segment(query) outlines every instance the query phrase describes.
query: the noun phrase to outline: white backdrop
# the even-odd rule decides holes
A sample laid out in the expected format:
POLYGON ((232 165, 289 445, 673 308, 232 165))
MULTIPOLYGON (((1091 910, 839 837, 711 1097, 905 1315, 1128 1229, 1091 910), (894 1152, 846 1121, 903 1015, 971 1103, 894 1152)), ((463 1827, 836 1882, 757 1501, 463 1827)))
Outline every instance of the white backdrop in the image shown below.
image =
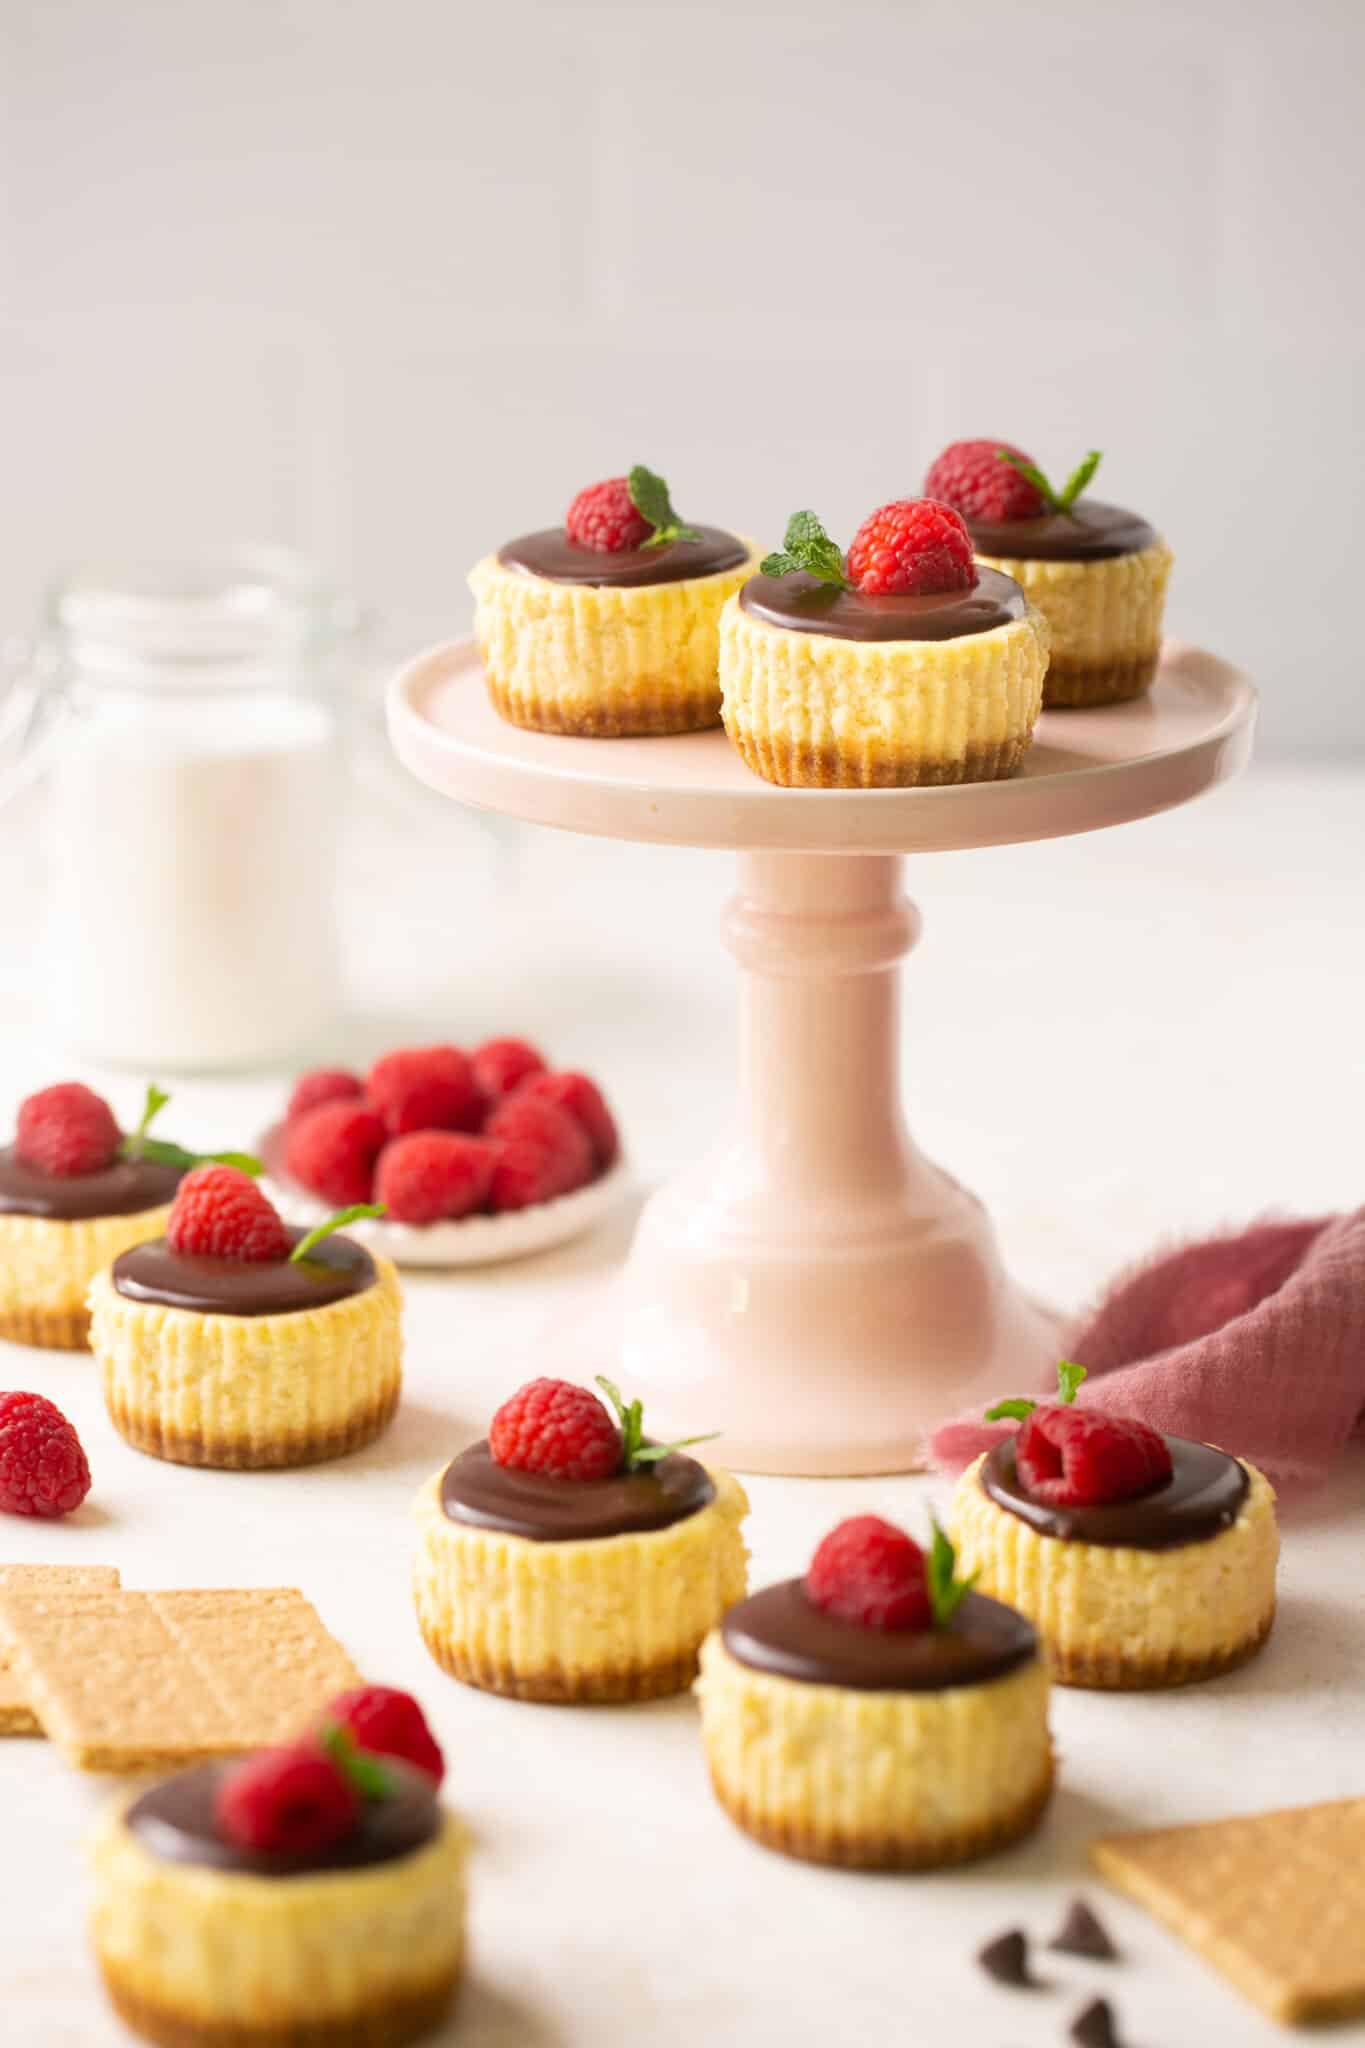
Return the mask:
POLYGON ((264 537, 320 553, 383 611, 390 639, 416 642, 467 621, 466 565, 509 533, 558 518, 577 485, 642 459, 668 472, 684 511, 775 539, 789 510, 812 503, 843 538, 873 503, 915 490, 936 448, 958 434, 1002 433, 1060 469, 1091 444, 1107 448, 1101 491, 1150 514, 1178 550, 1171 625, 1250 665, 1266 686, 1263 745, 1283 749, 1365 744, 1355 545, 1365 503, 1365 442, 1360 425, 1365 9, 1350 0, 1077 0, 648 5, 342 0, 0 0, 0 436, 6 480, 0 631, 23 622, 57 561, 110 540, 264 537))

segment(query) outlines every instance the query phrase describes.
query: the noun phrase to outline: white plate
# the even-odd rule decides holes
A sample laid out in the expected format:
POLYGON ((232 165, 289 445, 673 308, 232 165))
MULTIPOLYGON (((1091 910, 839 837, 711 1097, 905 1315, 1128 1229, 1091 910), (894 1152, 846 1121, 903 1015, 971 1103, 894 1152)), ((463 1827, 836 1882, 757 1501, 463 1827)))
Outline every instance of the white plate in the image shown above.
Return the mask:
MULTIPOLYGON (((626 1162, 619 1158, 605 1175, 573 1192, 538 1205, 498 1215, 480 1215, 422 1226, 381 1219, 364 1221, 348 1226, 347 1233, 398 1265, 413 1268, 453 1268, 511 1261, 567 1243, 597 1225, 624 1195, 630 1177, 626 1162)), ((335 1212, 330 1205, 280 1175, 268 1172, 262 1184, 288 1223, 309 1228, 335 1212)), ((269 1165, 278 1154, 277 1126, 261 1138, 258 1150, 269 1165)))

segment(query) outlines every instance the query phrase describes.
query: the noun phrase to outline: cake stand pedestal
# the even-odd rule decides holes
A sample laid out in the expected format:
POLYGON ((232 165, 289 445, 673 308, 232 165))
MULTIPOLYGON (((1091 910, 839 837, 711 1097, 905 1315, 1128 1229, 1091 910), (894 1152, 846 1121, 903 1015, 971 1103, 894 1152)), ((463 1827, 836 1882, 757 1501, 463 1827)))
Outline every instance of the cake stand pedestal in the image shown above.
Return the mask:
POLYGON ((1034 1384, 1057 1354, 1058 1323, 1008 1279, 982 1205, 918 1150, 904 1125, 899 1092, 899 963, 919 933, 919 915, 901 892, 904 855, 1064 836, 1135 819, 1180 804, 1240 770, 1250 751, 1256 695, 1245 677, 1204 652, 1168 642, 1151 697, 1130 706, 1044 715, 1022 772, 1010 781, 921 790, 783 791, 752 777, 721 732, 670 739, 591 742, 523 732, 500 721, 488 702, 473 642, 459 641, 419 657, 390 686, 388 727, 399 758, 424 782, 462 802, 544 825, 627 840, 738 849, 740 886, 725 916, 725 939, 742 972, 739 1125, 719 1148, 649 1198, 623 1269, 577 1334, 572 1366, 581 1378, 603 1370, 645 1401, 657 1437, 719 1427, 727 1463, 752 1472, 850 1475, 921 1467, 927 1432, 958 1409, 1009 1387, 1034 1384))

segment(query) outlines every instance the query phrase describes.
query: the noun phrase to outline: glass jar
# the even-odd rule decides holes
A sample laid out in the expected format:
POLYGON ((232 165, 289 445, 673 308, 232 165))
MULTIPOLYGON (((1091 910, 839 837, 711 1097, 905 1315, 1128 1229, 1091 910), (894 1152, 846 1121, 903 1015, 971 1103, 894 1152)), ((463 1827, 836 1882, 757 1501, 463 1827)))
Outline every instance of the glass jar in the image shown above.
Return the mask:
POLYGON ((35 663, 47 785, 44 824, 50 886, 45 983, 59 1039, 88 1058, 147 1071, 248 1068, 308 1050, 328 1024, 338 995, 335 921, 337 688, 341 653, 354 625, 353 614, 304 562, 280 551, 243 549, 149 570, 91 569, 63 580, 51 594, 35 663))

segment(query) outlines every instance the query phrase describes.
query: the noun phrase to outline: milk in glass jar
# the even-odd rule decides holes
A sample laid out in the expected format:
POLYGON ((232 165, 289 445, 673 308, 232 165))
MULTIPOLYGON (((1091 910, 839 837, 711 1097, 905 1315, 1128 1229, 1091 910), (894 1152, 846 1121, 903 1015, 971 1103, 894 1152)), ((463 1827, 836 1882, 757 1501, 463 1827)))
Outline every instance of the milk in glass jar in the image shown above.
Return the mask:
POLYGON ((57 1037, 88 1058, 147 1070, 246 1069, 306 1052, 333 1013, 337 990, 334 896, 337 826, 334 690, 346 611, 301 561, 273 551, 242 551, 143 573, 89 571, 65 580, 51 596, 43 648, 44 666, 60 702, 59 728, 50 742, 46 828, 51 887, 46 979, 57 1037))

